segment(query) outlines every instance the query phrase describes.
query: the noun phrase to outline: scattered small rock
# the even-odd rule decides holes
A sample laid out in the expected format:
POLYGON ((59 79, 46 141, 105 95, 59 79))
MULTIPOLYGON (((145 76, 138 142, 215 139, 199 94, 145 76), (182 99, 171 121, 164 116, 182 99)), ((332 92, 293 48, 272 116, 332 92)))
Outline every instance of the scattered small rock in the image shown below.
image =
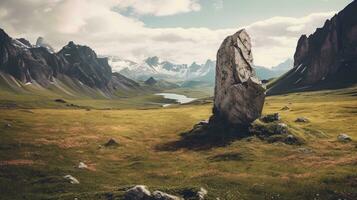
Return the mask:
POLYGON ((273 114, 269 114, 262 117, 261 120, 266 123, 275 122, 273 121, 278 121, 280 120, 280 116, 279 113, 275 113, 273 114))
MULTIPOLYGON (((147 186, 143 185, 137 185, 125 191, 124 196, 124 200, 184 200, 184 198, 166 193, 161 191, 157 190, 151 193, 147 186)), ((195 192, 192 197, 189 197, 190 200, 192 198, 200 200, 204 200, 204 197, 207 195, 208 191, 203 188, 201 188, 197 193, 195 192)))
POLYGON ((65 175, 64 178, 69 181, 69 183, 74 184, 78 184, 81 182, 77 181, 79 180, 74 177, 70 175, 65 175))
POLYGON ((86 163, 80 162, 78 166, 79 169, 87 169, 88 167, 88 165, 84 164, 86 163))
POLYGON ((205 126, 209 125, 209 121, 207 120, 203 120, 198 123, 194 125, 194 129, 205 126))
POLYGON ((307 118, 303 117, 298 117, 295 121, 295 122, 300 123, 308 123, 309 121, 307 118))
POLYGON ((11 124, 7 123, 6 125, 5 123, 5 128, 11 128, 13 126, 11 124))
POLYGON ((125 192, 124 197, 125 200, 147 200, 151 199, 151 193, 148 189, 147 186, 143 185, 138 185, 131 188, 125 192))
POLYGON ((298 148, 298 151, 305 154, 308 154, 313 152, 311 149, 302 147, 303 148, 298 148))
POLYGON ((208 191, 205 189, 201 187, 199 191, 197 192, 198 198, 200 200, 204 200, 206 195, 208 194, 208 191))
POLYGON ((285 105, 282 109, 281 107, 281 110, 286 111, 286 110, 290 110, 290 107, 286 106, 285 105))
POLYGON ((352 141, 351 137, 349 135, 345 134, 340 134, 339 136, 338 134, 338 138, 337 136, 338 141, 343 142, 348 142, 352 141))
POLYGON ((152 194, 152 199, 155 200, 183 200, 182 198, 172 195, 159 191, 154 191, 152 194))
POLYGON ((65 100, 61 99, 55 99, 54 101, 58 103, 67 103, 65 100))
POLYGON ((199 122, 198 125, 208 125, 209 124, 209 120, 203 120, 199 122))
POLYGON ((284 141, 284 143, 292 145, 294 144, 298 144, 301 142, 297 139, 299 138, 297 138, 293 135, 289 134, 289 136, 288 134, 284 141))
POLYGON ((287 124, 274 122, 270 123, 262 123, 256 122, 258 123, 253 123, 253 124, 249 129, 249 131, 251 134, 263 137, 268 137, 274 135, 279 135, 286 134, 289 132, 287 124))
POLYGON ((115 141, 112 137, 108 142, 103 145, 106 147, 118 147, 119 145, 116 141, 116 139, 115 141))
POLYGON ((276 129, 275 133, 278 134, 287 134, 288 132, 288 126, 284 123, 279 123, 276 125, 276 129))

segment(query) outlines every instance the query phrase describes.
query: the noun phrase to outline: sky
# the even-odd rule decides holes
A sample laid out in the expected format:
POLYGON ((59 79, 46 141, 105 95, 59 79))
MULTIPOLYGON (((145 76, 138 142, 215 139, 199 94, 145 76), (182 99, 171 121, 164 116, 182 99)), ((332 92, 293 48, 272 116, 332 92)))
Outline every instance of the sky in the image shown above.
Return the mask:
POLYGON ((100 55, 115 56, 125 59, 138 61, 150 56, 158 56, 163 60, 167 60, 177 63, 185 63, 189 64, 195 61, 201 63, 208 59, 215 60, 217 50, 225 37, 234 33, 242 28, 246 29, 252 38, 254 62, 257 65, 269 67, 274 66, 293 56, 298 38, 303 34, 311 34, 328 19, 349 4, 353 0, 0 0, 0 28, 4 29, 13 38, 24 37, 35 43, 37 37, 42 36, 53 46, 59 50, 70 41, 91 47, 100 55))

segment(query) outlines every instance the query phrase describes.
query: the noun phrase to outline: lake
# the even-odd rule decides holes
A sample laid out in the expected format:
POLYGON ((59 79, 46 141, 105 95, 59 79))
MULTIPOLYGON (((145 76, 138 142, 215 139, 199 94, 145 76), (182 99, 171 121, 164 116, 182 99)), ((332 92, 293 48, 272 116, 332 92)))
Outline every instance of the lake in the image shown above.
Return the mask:
MULTIPOLYGON (((156 95, 162 96, 166 99, 175 100, 177 103, 182 104, 191 102, 197 99, 195 98, 190 98, 184 95, 177 94, 171 93, 157 93, 156 95)), ((172 104, 164 104, 163 107, 167 107, 168 106, 172 104)))

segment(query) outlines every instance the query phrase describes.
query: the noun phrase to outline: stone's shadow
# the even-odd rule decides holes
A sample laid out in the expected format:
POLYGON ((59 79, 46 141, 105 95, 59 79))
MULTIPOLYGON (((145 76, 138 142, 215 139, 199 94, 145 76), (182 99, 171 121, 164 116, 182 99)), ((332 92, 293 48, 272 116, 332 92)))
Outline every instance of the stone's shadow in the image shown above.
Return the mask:
POLYGON ((217 147, 222 147, 230 145, 232 142, 251 136, 248 127, 230 128, 222 126, 213 125, 209 124, 203 125, 196 125, 192 130, 180 134, 181 136, 180 140, 170 142, 156 146, 156 149, 160 151, 176 151, 181 149, 185 149, 199 151, 208 150, 217 147))
MULTIPOLYGON (((181 133, 181 137, 179 140, 157 145, 155 150, 162 151, 176 151, 182 149, 193 150, 197 151, 208 150, 217 147, 224 147, 230 145, 232 142, 253 136, 258 138, 262 141, 269 143, 283 143, 287 145, 303 145, 305 142, 303 138, 296 136, 286 124, 282 123, 276 117, 270 122, 262 122, 265 120, 258 120, 246 127, 232 126, 225 124, 221 121, 217 120, 211 118, 210 122, 201 122, 195 125, 193 129, 187 132, 181 133)), ((222 159, 239 159, 239 155, 223 155, 222 159)))

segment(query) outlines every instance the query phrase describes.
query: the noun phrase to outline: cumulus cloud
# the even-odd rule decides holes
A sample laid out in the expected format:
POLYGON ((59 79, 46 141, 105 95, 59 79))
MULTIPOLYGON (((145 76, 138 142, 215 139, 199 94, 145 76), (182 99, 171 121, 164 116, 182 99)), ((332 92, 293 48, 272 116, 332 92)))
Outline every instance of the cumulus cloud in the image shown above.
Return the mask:
POLYGON ((246 28, 253 38, 253 42, 255 63, 259 65, 268 66, 272 66, 278 64, 283 60, 289 58, 293 57, 295 50, 297 41, 299 37, 303 34, 309 34, 313 33, 315 29, 322 26, 325 21, 333 16, 337 12, 325 12, 323 13, 315 13, 302 17, 298 18, 288 17, 272 17, 272 18, 256 22, 246 26, 246 28))
MULTIPOLYGON (((194 11, 199 9, 199 2, 194 0, 139 0, 144 3, 141 8, 138 0, 105 0, 101 1, 93 0, 0 0, 0 27, 14 37, 25 37, 34 42, 39 35, 43 36, 58 50, 70 41, 91 46, 98 54, 118 56, 126 59, 139 60, 149 56, 156 55, 164 59, 180 63, 189 63, 194 61, 203 62, 207 59, 215 59, 217 49, 224 38, 228 35, 232 34, 242 27, 235 27, 215 30, 206 28, 152 28, 146 27, 144 23, 135 17, 121 14, 115 8, 131 8, 135 13, 142 14, 163 15, 194 11), (165 2, 181 2, 175 11, 169 6, 165 5, 165 2), (149 3, 162 1, 162 4, 149 3)), ((273 66, 293 55, 298 37, 302 34, 308 34, 323 24, 326 19, 332 16, 334 12, 329 13, 316 13, 301 18, 281 17, 276 17, 245 26, 253 40, 253 52, 256 64, 266 66, 273 66)))
POLYGON ((180 13, 185 13, 193 11, 198 11, 202 8, 201 7, 197 0, 122 0, 118 2, 117 8, 120 10, 124 10, 133 12, 135 14, 144 15, 148 15, 163 16, 172 15, 180 13))
POLYGON ((221 10, 222 8, 223 10, 224 4, 223 0, 214 0, 213 3, 213 7, 217 10, 221 10))

